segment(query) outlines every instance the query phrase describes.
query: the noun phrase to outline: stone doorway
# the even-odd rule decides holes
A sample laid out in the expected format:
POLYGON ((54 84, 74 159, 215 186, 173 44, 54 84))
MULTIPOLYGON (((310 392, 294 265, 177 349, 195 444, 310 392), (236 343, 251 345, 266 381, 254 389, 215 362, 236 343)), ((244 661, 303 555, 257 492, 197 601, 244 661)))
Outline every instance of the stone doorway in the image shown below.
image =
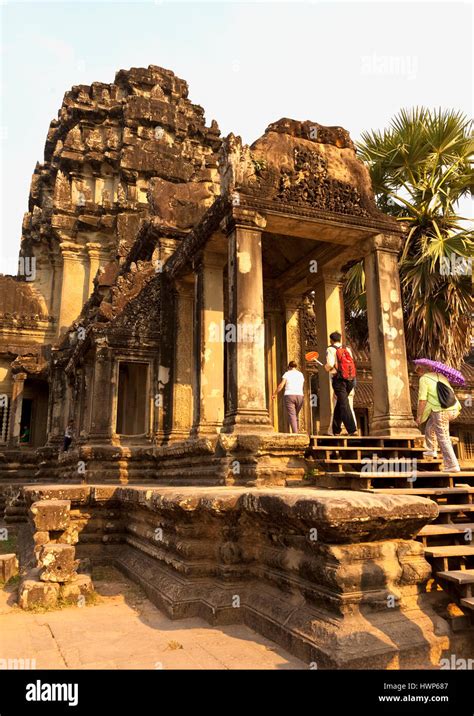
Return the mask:
POLYGON ((118 375, 118 392, 116 426, 117 435, 130 436, 143 435, 147 433, 148 395, 149 367, 147 363, 120 361, 118 375))

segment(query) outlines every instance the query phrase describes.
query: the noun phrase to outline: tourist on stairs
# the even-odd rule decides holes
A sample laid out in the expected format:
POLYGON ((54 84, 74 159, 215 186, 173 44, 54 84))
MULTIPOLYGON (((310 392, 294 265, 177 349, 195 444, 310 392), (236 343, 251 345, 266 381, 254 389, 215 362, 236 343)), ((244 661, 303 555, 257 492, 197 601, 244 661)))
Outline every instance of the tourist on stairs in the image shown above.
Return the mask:
POLYGON ((273 401, 281 390, 285 389, 284 398, 289 424, 293 433, 299 433, 298 420, 298 416, 303 405, 304 395, 303 389, 304 381, 304 374, 297 369, 297 365, 295 361, 290 361, 288 365, 287 371, 283 374, 282 379, 276 390, 272 396, 273 401))
POLYGON ((419 385, 417 417, 416 422, 420 427, 424 426, 424 436, 425 448, 424 457, 437 457, 437 445, 439 445, 443 459, 443 470, 447 472, 460 472, 460 466, 454 451, 450 436, 449 423, 457 417, 461 410, 461 406, 454 393, 446 376, 432 369, 427 365, 420 362, 425 359, 414 360, 416 373, 420 376, 419 385))
POLYGON ((349 396, 355 385, 356 368, 351 348, 341 344, 341 334, 335 331, 329 335, 330 345, 327 350, 325 369, 331 375, 332 385, 336 399, 333 415, 332 426, 332 434, 337 435, 341 433, 342 424, 346 428, 348 435, 357 435, 357 427, 350 403, 349 396))

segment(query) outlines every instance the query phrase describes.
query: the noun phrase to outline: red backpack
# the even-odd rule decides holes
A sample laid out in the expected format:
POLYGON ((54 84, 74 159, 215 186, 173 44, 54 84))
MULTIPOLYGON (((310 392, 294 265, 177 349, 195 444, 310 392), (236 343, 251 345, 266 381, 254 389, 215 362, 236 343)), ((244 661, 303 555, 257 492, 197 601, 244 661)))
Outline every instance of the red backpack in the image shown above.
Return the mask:
POLYGON ((356 366, 353 358, 347 347, 344 345, 336 349, 337 371, 338 376, 344 379, 353 380, 356 375, 356 366))

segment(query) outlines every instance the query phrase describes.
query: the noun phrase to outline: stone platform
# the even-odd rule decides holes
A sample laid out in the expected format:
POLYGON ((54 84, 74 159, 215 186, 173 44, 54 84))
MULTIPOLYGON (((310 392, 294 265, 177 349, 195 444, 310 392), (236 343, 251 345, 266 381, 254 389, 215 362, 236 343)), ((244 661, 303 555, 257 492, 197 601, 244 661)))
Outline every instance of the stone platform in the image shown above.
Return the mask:
POLYGON ((272 433, 240 433, 199 436, 173 441, 161 446, 148 444, 138 445, 104 444, 79 445, 65 453, 49 447, 38 449, 38 480, 48 482, 52 479, 57 482, 72 483, 150 484, 215 486, 220 485, 285 485, 303 478, 307 468, 304 454, 308 447, 308 436, 304 434, 272 433))
POLYGON ((71 500, 71 521, 75 521, 79 534, 77 556, 90 558, 94 564, 115 566, 140 585, 150 599, 171 618, 201 617, 212 624, 243 624, 276 642, 307 663, 322 668, 439 668, 439 661, 446 652, 469 656, 473 649, 472 636, 452 633, 447 622, 439 616, 436 601, 444 595, 425 594, 425 585, 432 572, 423 555, 423 546, 412 538, 436 516, 437 508, 433 502, 417 496, 384 495, 308 488, 184 487, 142 487, 48 485, 23 488, 27 503, 50 499, 71 500))

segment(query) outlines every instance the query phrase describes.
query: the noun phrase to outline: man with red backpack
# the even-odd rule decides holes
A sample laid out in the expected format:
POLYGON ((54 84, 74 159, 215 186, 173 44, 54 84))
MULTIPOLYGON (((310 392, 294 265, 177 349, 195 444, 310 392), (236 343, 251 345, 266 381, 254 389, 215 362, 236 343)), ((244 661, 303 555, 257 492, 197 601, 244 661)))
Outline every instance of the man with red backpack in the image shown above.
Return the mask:
POLYGON ((356 369, 352 352, 350 347, 341 344, 341 334, 338 332, 334 332, 329 335, 330 345, 327 350, 325 370, 330 373, 332 380, 332 385, 336 399, 336 403, 334 408, 332 426, 332 431, 334 435, 340 435, 342 423, 350 436, 357 434, 357 427, 349 400, 349 396, 355 385, 356 369))

